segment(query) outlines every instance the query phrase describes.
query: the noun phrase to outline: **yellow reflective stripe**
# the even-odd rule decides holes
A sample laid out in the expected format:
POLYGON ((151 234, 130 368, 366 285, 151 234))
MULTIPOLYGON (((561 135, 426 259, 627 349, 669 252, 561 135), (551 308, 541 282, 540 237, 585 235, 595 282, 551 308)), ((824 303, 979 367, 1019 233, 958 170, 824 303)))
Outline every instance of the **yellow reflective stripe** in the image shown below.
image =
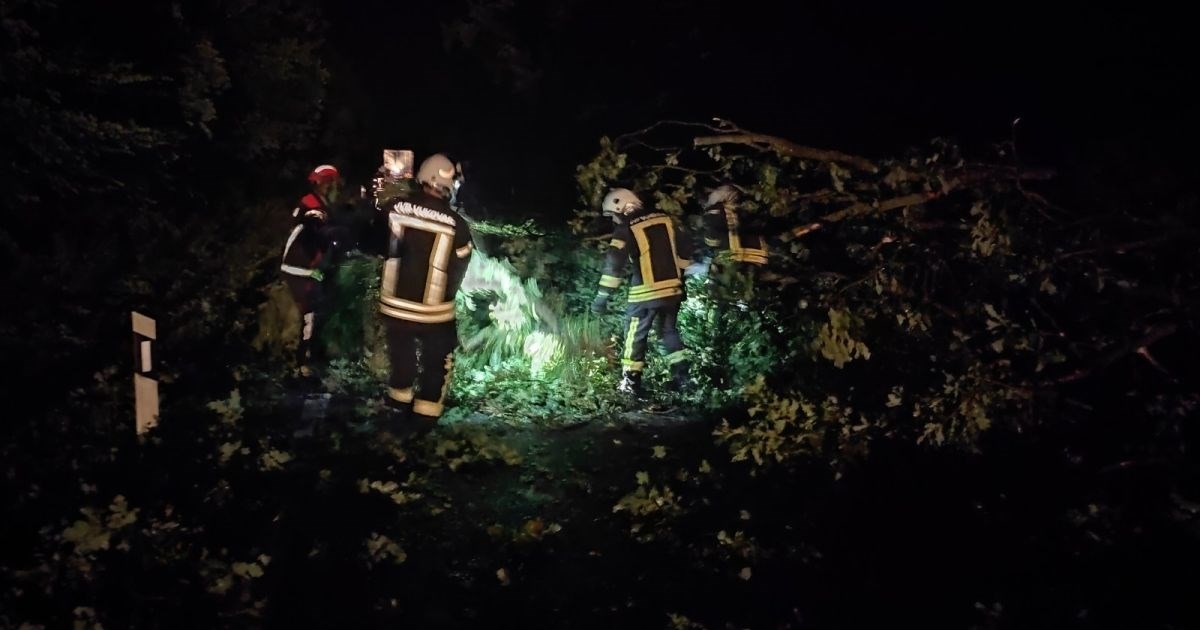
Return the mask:
POLYGON ((424 231, 444 234, 453 237, 455 233, 455 229, 451 226, 415 217, 410 215, 397 213, 393 212, 390 217, 394 230, 396 226, 410 227, 424 231))
POLYGON ((444 302, 437 304, 425 304, 387 295, 381 295, 380 300, 382 304, 399 309, 409 310, 421 313, 441 313, 454 310, 454 302, 444 302))
POLYGON ((644 362, 640 361, 635 361, 626 359, 621 362, 625 371, 634 372, 641 372, 644 368, 644 362))
POLYGON ((413 387, 403 388, 404 389, 388 387, 388 396, 393 400, 403 403, 409 403, 413 401, 414 395, 413 387))
POLYGON ((762 254, 743 252, 735 252, 730 254, 729 259, 736 262, 741 262, 757 264, 765 264, 769 261, 766 256, 762 254))
POLYGON ((720 240, 707 237, 705 237, 704 241, 708 246, 715 247, 720 245, 720 240))
POLYGON ((397 276, 402 261, 398 258, 390 258, 385 261, 383 274, 381 284, 381 299, 384 299, 393 292, 397 281, 397 276))
POLYGON ((670 247, 670 254, 668 254, 677 260, 677 272, 675 276, 676 278, 680 277, 678 271, 686 267, 686 264, 682 266, 678 266, 679 257, 678 256, 679 248, 677 247, 675 230, 673 224, 668 221, 667 229, 670 247))
POLYGON ((680 350, 670 354, 665 357, 667 362, 672 365, 682 362, 688 359, 688 352, 685 350, 680 350))
POLYGON ((313 273, 314 269, 303 268, 284 264, 280 266, 281 271, 290 275, 305 277, 311 277, 313 273))
POLYGON ((600 286, 608 288, 618 288, 622 282, 622 278, 606 275, 602 275, 599 282, 600 286))
POLYGON ((650 301, 667 297, 682 295, 682 290, 678 287, 662 289, 647 293, 638 295, 630 294, 627 300, 630 303, 638 303, 650 301))
POLYGON ((639 321, 639 317, 631 317, 626 336, 623 359, 628 360, 632 360, 634 338, 639 321))
POLYGON ((445 296, 447 289, 448 276, 447 272, 450 252, 452 245, 451 236, 444 234, 437 234, 429 255, 425 292, 424 303, 428 305, 440 305, 445 303, 445 296))
POLYGON ((740 242, 740 238, 737 233, 738 219, 736 212, 733 208, 727 206, 725 209, 725 214, 727 225, 727 233, 729 241, 729 246, 731 251, 737 251, 741 249, 740 242))
POLYGON ((451 321, 455 320, 455 313, 452 309, 444 313, 434 314, 422 314, 407 310, 390 307, 381 303, 380 312, 384 315, 398 319, 420 323, 439 323, 451 321))
POLYGON ((659 291, 665 289, 677 288, 682 285, 681 281, 676 278, 669 279, 649 284, 634 285, 630 289, 630 295, 639 295, 659 291))
POLYGON ((614 238, 610 243, 610 246, 617 249, 624 249, 627 245, 625 241, 621 239, 614 238))
POLYGON ((442 403, 417 399, 413 403, 413 413, 436 418, 443 414, 444 406, 442 403))
POLYGON ((455 250, 455 252, 458 258, 463 258, 470 254, 473 250, 473 243, 469 242, 467 244, 455 250))

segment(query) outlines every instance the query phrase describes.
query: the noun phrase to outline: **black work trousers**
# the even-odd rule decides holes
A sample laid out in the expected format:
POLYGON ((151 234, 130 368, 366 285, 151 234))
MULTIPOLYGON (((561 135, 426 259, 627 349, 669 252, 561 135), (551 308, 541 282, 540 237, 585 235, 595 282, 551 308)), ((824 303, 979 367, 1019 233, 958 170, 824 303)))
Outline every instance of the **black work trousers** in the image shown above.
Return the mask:
POLYGON ((432 323, 413 322, 385 316, 385 322, 391 371, 387 397, 396 405, 411 405, 414 414, 435 420, 443 414, 445 397, 449 386, 453 364, 453 354, 458 342, 456 322, 432 323))
POLYGON ((644 369, 648 335, 652 327, 657 326, 659 339, 666 353, 666 359, 671 368, 673 378, 680 383, 686 378, 688 370, 687 355, 677 327, 678 314, 682 299, 678 297, 644 303, 629 303, 627 310, 627 321, 625 342, 622 365, 625 373, 640 374, 644 369))

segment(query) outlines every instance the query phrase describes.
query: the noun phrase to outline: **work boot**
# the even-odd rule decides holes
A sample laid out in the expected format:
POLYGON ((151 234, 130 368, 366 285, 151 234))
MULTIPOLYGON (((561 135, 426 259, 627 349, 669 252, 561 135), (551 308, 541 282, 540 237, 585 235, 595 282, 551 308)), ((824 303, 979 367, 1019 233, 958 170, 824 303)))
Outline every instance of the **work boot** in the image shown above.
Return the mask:
POLYGON ((640 399, 644 397, 644 393, 642 385, 642 376, 641 372, 625 371, 618 385, 618 391, 629 396, 636 399, 640 399))

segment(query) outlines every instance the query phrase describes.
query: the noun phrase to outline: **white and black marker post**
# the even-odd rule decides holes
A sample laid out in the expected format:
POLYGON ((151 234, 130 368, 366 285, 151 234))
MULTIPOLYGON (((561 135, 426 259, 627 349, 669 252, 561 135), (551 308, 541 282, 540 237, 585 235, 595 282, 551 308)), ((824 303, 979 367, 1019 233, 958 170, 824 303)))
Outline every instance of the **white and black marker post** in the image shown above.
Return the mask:
POLYGON ((134 344, 134 385, 136 416, 136 433, 142 435, 158 424, 159 408, 158 380, 154 365, 154 342, 156 338, 156 320, 134 311, 132 315, 132 325, 134 344))

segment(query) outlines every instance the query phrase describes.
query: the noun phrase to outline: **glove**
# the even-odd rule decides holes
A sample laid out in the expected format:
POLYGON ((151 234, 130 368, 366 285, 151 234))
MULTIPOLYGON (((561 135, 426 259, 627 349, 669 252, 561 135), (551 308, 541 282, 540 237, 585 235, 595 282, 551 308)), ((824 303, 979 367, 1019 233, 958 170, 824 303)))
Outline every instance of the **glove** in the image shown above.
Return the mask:
POLYGON ((322 282, 324 278, 324 274, 318 269, 313 269, 310 278, 317 282, 322 282))
POLYGON ((609 296, 605 294, 598 294, 591 305, 591 312, 595 314, 603 314, 607 309, 609 298, 609 296))

